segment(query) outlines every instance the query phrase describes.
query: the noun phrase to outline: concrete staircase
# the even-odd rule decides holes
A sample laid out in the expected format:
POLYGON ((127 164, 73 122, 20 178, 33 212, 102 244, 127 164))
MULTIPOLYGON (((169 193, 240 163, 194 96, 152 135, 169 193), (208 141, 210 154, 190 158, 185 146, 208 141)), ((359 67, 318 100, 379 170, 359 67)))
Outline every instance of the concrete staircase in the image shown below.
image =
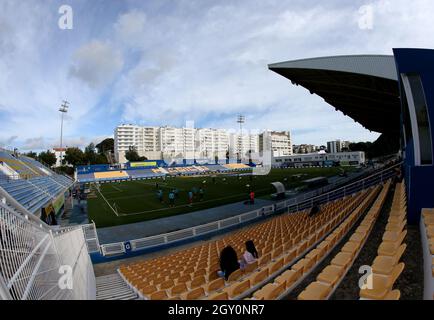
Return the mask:
POLYGON ((138 296, 125 282, 118 273, 109 275, 96 277, 96 300, 137 300, 138 296))

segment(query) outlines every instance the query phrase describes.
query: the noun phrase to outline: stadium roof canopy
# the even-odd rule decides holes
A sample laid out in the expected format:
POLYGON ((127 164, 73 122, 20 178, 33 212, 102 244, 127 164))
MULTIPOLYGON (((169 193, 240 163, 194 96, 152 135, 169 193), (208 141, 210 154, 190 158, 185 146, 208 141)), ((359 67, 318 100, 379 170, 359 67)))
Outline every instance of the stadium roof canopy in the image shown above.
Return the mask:
POLYGON ((400 124, 400 106, 399 91, 395 61, 393 56, 375 55, 356 55, 354 56, 341 56, 306 59, 270 64, 269 69, 289 79, 293 84, 303 86, 313 94, 321 96, 326 102, 353 119, 369 130, 382 133, 399 132, 400 124))

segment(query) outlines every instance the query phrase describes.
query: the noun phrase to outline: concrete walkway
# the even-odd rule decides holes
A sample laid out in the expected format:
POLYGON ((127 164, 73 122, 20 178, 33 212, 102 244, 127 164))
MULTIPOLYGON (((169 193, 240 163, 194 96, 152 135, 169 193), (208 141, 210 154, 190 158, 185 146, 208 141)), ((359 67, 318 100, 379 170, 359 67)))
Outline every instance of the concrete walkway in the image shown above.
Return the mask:
POLYGON ((170 232, 208 223, 227 218, 258 209, 264 206, 274 203, 270 200, 256 199, 254 205, 246 205, 242 202, 235 203, 179 215, 172 216, 164 218, 136 223, 97 229, 100 244, 118 242, 141 238, 170 232))
POLYGON ((88 219, 87 210, 87 205, 86 200, 81 200, 79 205, 77 200, 76 199, 72 199, 73 203, 72 208, 66 211, 62 217, 60 224, 63 226, 85 224, 89 223, 88 219))

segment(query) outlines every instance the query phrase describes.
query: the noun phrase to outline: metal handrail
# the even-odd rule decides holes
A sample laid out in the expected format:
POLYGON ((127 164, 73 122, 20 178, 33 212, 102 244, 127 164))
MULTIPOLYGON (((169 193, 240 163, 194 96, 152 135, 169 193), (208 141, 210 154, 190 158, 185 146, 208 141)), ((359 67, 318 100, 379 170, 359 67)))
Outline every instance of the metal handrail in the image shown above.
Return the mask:
MULTIPOLYGON (((402 162, 396 164, 362 179, 351 183, 320 195, 316 196, 295 204, 292 206, 297 206, 297 210, 303 203, 310 204, 311 207, 315 201, 320 199, 331 194, 336 193, 343 190, 343 195, 345 195, 347 190, 351 190, 351 187, 356 186, 359 184, 362 184, 362 189, 364 189, 370 185, 365 185, 365 181, 376 177, 380 177, 381 181, 387 180, 394 175, 393 171, 402 165, 402 162), (392 176, 383 177, 386 172, 392 173, 392 176)), ((326 201, 329 201, 328 197, 326 201)))

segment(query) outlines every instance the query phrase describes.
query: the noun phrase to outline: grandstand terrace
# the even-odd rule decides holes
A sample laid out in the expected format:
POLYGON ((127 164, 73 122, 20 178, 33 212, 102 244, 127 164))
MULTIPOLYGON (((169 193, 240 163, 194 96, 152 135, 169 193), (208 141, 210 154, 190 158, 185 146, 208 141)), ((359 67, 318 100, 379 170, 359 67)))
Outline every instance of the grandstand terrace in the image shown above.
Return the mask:
POLYGON ((201 165, 189 164, 181 164, 170 166, 162 161, 149 161, 149 163, 159 163, 156 165, 137 165, 138 163, 128 163, 122 167, 113 167, 101 165, 85 166, 78 167, 76 171, 77 180, 82 183, 91 182, 97 182, 112 181, 132 179, 142 179, 160 177, 167 175, 195 175, 216 173, 244 171, 251 169, 252 168, 248 165, 240 163, 218 164, 205 164, 201 165))
POLYGON ((39 216, 43 207, 52 202, 72 186, 73 182, 69 177, 54 172, 37 161, 29 157, 17 155, 6 150, 0 150, 0 186, 22 205, 31 212, 39 216))
POLYGON ((241 231, 217 241, 206 244, 173 254, 165 257, 134 264, 122 266, 119 270, 122 275, 138 292, 142 296, 149 299, 180 298, 190 299, 197 298, 213 298, 213 294, 220 294, 220 290, 227 293, 226 298, 235 298, 259 285, 295 261, 334 228, 356 207, 377 188, 326 205, 321 214, 310 219, 306 212, 302 212, 283 217, 275 218, 267 222, 241 231), (244 242, 250 239, 254 240, 261 257, 256 263, 243 270, 238 270, 231 274, 226 282, 217 275, 219 268, 219 253, 225 246, 230 245, 237 251, 239 257, 242 253, 244 242), (183 262, 180 267, 179 261, 183 262))

